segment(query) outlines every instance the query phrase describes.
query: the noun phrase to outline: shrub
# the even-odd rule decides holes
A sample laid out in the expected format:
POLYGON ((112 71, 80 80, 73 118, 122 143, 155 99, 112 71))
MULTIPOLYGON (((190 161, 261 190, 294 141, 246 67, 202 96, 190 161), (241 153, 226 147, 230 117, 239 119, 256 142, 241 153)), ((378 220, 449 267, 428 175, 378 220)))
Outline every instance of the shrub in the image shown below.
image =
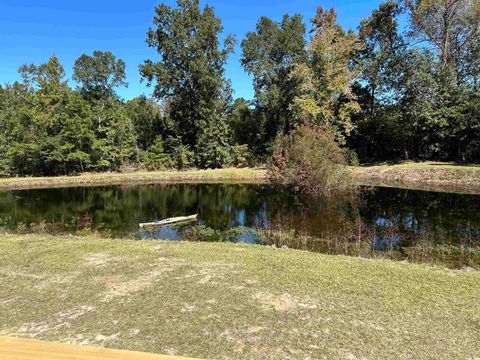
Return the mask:
POLYGON ((172 166, 172 162, 164 150, 163 141, 161 137, 157 137, 152 145, 144 155, 143 160, 148 170, 161 170, 172 166))
POLYGON ((232 148, 232 164, 237 167, 247 167, 249 162, 249 152, 248 145, 244 144, 245 145, 234 145, 232 148))
POLYGON ((182 240, 187 241, 193 241, 214 242, 219 242, 223 240, 221 232, 215 230, 211 228, 204 225, 196 225, 198 226, 189 227, 185 228, 182 232, 182 240))
POLYGON ((221 119, 217 119, 217 121, 209 123, 200 133, 196 146, 196 152, 197 164, 201 169, 213 168, 220 168, 231 162, 231 149, 228 140, 228 129, 225 123, 221 119))
POLYGON ((175 149, 172 155, 173 162, 176 169, 181 170, 183 170, 191 167, 194 166, 194 152, 190 150, 187 146, 183 145, 178 145, 175 149))
POLYGON ((354 166, 359 166, 360 164, 360 162, 357 153, 353 150, 349 150, 348 153, 348 159, 349 165, 354 166))
POLYGON ((294 130, 290 134, 279 137, 275 145, 272 159, 269 165, 269 178, 274 184, 288 186, 297 191, 312 195, 328 195, 333 192, 349 190, 351 186, 351 179, 350 172, 347 166, 347 157, 345 151, 339 147, 332 134, 322 127, 315 127, 303 126, 294 130))

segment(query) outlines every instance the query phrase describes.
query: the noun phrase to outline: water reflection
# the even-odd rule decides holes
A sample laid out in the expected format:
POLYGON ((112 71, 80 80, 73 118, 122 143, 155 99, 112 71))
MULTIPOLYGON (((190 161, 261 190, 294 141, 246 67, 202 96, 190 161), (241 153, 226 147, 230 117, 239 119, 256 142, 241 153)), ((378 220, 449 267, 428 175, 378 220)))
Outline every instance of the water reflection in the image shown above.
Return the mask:
MULTIPOLYGON (((430 245, 445 245, 478 246, 480 237, 480 197, 472 195, 441 193, 386 188, 362 189, 354 194, 348 194, 325 201, 302 198, 265 185, 164 184, 163 185, 117 186, 10 191, 0 193, 0 225, 9 230, 34 228, 34 224, 46 224, 69 231, 79 229, 106 230, 115 236, 133 236, 139 238, 181 239, 187 237, 202 240, 202 236, 211 240, 218 238, 248 242, 265 242, 258 230, 271 234, 275 231, 294 231, 294 236, 301 235, 325 239, 347 239, 350 244, 360 239, 375 251, 389 251, 418 245, 419 239, 427 240, 430 245), (139 230, 137 223, 199 213, 199 228, 179 227, 139 230)), ((310 245, 322 250, 325 245, 310 245)))

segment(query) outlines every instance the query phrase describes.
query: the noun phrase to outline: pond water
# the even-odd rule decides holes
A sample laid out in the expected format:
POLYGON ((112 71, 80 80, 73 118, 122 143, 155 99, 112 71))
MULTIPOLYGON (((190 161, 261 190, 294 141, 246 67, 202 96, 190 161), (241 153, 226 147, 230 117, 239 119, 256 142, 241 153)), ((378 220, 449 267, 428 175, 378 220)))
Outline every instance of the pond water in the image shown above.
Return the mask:
MULTIPOLYGON (((396 250, 407 247, 418 246, 419 238, 431 245, 474 247, 480 246, 480 196, 384 188, 362 188, 357 194, 327 201, 317 201, 302 198, 266 185, 236 184, 157 184, 153 185, 68 188, 11 191, 0 192, 0 227, 9 230, 23 230, 43 228, 53 228, 68 231, 86 229, 104 231, 113 236, 139 238, 212 240, 219 239, 257 243, 277 243, 279 238, 272 235, 275 231, 292 233, 334 241, 338 245, 338 241, 367 243, 375 251, 396 250), (140 229, 138 224, 177 216, 189 215, 199 213, 198 224, 149 229, 140 229)), ((287 246, 325 251, 325 246, 303 241, 301 245, 289 240, 287 246)))

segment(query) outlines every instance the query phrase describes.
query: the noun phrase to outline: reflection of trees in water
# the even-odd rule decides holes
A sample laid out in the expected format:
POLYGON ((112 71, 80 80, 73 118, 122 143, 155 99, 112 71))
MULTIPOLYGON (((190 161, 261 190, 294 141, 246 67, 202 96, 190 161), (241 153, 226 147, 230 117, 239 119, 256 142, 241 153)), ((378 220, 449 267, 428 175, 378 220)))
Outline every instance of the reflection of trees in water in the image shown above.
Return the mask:
POLYGON ((365 233, 369 231, 374 234, 378 247, 388 247, 393 243, 397 245, 410 245, 420 237, 427 238, 432 242, 457 243, 466 239, 479 240, 480 219, 478 215, 480 208, 480 196, 448 194, 380 188, 322 199, 301 198, 290 193, 264 185, 172 184, 51 189, 6 192, 0 193, 0 220, 13 228, 20 223, 38 223, 43 222, 59 224, 70 227, 86 224, 94 229, 106 228, 116 233, 128 234, 138 230, 138 223, 175 216, 199 213, 201 222, 214 229, 223 231, 240 226, 273 229, 294 229, 297 234, 305 234, 326 238, 337 235, 365 233))
POLYGON ((282 213, 296 211, 297 199, 283 192, 275 190, 268 186, 236 185, 160 184, 162 185, 49 189, 6 192, 0 194, 0 218, 12 217, 9 221, 10 227, 20 223, 38 223, 43 221, 70 226, 81 218, 90 217, 94 228, 107 228, 117 232, 130 232, 137 229, 138 223, 180 215, 199 213, 202 221, 212 228, 223 230, 236 226, 247 226, 252 227, 261 220, 265 221, 282 213))
MULTIPOLYGON (((0 193, 0 226, 19 227, 23 232, 23 224, 36 223, 43 226, 33 226, 32 231, 45 229, 42 223, 61 224, 65 229, 85 228, 95 230, 108 229, 115 235, 130 235, 138 232, 138 223, 175 216, 199 213, 202 226, 185 233, 195 240, 216 240, 233 239, 243 231, 242 226, 249 228, 259 227, 259 232, 252 231, 246 239, 251 242, 261 239, 264 243, 318 251, 323 253, 383 257, 416 261, 439 262, 457 266, 466 265, 478 267, 480 262, 479 232, 480 226, 480 196, 446 194, 390 189, 363 190, 358 193, 343 194, 327 198, 302 198, 287 192, 264 185, 236 185, 162 184, 158 185, 31 190, 0 193), (443 246, 462 243, 470 246, 443 246)), ((156 236, 156 231, 149 235, 156 236)))
POLYGON ((333 233, 337 233, 344 228, 350 228, 355 222, 358 217, 359 212, 358 203, 358 194, 354 191, 350 192, 338 193, 333 196, 313 198, 310 197, 296 198, 297 203, 294 211, 287 211, 279 212, 272 217, 268 229, 293 229, 299 234, 303 234, 314 235, 320 237, 324 237, 333 233))
POLYGON ((405 239, 427 238, 434 243, 456 243, 480 239, 480 219, 478 215, 480 208, 480 196, 458 194, 438 193, 423 191, 411 191, 399 189, 381 188, 363 191, 360 209, 361 219, 370 227, 374 227, 378 229, 395 227, 404 235, 405 239))
POLYGON ((282 213, 279 218, 272 221, 268 229, 284 231, 294 229, 297 235, 305 235, 345 243, 354 243, 360 238, 376 250, 387 251, 404 247, 421 246, 429 246, 439 244, 462 244, 468 246, 480 245, 480 219, 477 215, 480 208, 480 196, 428 192, 386 188, 367 189, 326 199, 304 200, 301 208, 295 213, 282 213))

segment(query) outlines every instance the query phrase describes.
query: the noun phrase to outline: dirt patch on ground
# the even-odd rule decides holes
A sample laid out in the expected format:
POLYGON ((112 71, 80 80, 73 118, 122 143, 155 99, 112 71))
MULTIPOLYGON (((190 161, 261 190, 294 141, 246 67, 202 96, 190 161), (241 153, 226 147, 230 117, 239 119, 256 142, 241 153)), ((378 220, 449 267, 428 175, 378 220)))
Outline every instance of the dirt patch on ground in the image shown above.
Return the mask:
POLYGON ((44 277, 40 279, 35 282, 35 288, 39 290, 44 290, 49 288, 61 286, 69 284, 73 284, 78 275, 78 273, 74 273, 70 275, 56 275, 48 277, 44 277))
POLYGON ((109 290, 106 296, 107 300, 108 299, 119 296, 123 296, 133 292, 139 291, 145 288, 151 284, 152 278, 148 276, 139 277, 139 278, 131 280, 126 280, 119 276, 110 276, 108 277, 103 277, 100 281, 104 282, 109 290))
POLYGON ((164 275, 169 272, 175 271, 175 267, 161 265, 155 267, 153 270, 141 276, 131 279, 126 279, 125 277, 118 275, 102 277, 97 277, 95 281, 105 284, 107 288, 107 290, 103 297, 103 301, 109 301, 115 298, 129 295, 145 289, 153 284, 164 275))
POLYGON ((242 354, 246 353, 248 351, 254 354, 254 358, 272 358, 285 359, 290 358, 286 352, 281 348, 267 345, 269 337, 272 336, 271 330, 258 326, 253 326, 247 328, 227 329, 221 333, 220 338, 224 341, 232 343, 234 352, 242 354))
POLYGON ((295 308, 296 306, 295 300, 291 296, 287 294, 282 294, 284 295, 277 296, 270 294, 263 293, 255 294, 254 298, 267 307, 271 307, 277 311, 283 312, 291 310, 295 308))
POLYGON ((69 327, 73 321, 86 314, 95 310, 93 306, 82 305, 74 308, 63 311, 53 315, 49 319, 37 322, 26 323, 14 329, 5 330, 0 333, 2 335, 35 338, 47 332, 64 327, 69 327))
POLYGON ((121 334, 117 333, 115 334, 109 335, 97 334, 99 335, 88 336, 84 334, 78 334, 71 336, 66 337, 60 340, 61 343, 70 344, 77 344, 83 346, 97 346, 104 347, 116 345, 118 338, 121 334))
POLYGON ((93 254, 90 254, 84 258, 84 261, 85 265, 98 267, 107 265, 112 259, 112 257, 107 253, 97 253, 93 254))
MULTIPOLYGON (((152 285, 157 281, 164 280, 166 276, 178 272, 179 268, 185 266, 186 262, 182 260, 170 258, 159 258, 156 265, 147 273, 132 279, 119 275, 97 277, 95 281, 106 285, 107 291, 104 295, 103 301, 109 301, 115 298, 129 295, 143 290, 152 285)), ((199 285, 213 285, 220 284, 222 279, 234 271, 235 265, 220 263, 212 263, 199 263, 188 269, 180 275, 174 277, 175 280, 179 279, 192 281, 199 285)), ((96 264, 100 263, 99 259, 105 262, 105 257, 95 253, 93 258, 96 264)), ((88 257, 92 260, 92 255, 88 257)))
POLYGON ((298 309, 315 309, 317 306, 309 301, 301 301, 294 297, 289 294, 275 295, 273 294, 261 292, 254 294, 254 299, 268 309, 273 309, 279 312, 285 312, 292 311, 298 309))
POLYGON ((198 285, 218 285, 220 284, 225 285, 223 280, 228 276, 234 273, 239 271, 237 264, 229 264, 221 262, 203 262, 195 264, 184 273, 174 278, 177 280, 188 280, 194 282, 198 285))

